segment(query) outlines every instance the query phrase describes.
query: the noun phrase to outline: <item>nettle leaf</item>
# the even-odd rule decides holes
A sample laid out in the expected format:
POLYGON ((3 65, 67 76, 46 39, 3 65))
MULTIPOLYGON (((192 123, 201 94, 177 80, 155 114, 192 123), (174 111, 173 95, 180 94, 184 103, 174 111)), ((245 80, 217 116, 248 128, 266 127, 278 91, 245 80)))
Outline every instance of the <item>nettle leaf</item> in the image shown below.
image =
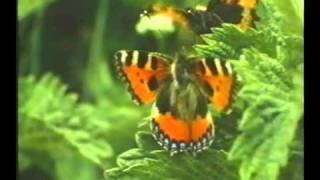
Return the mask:
POLYGON ((295 70, 296 67, 303 62, 304 58, 304 41, 302 36, 290 35, 292 36, 284 36, 283 38, 280 46, 278 46, 277 58, 282 65, 283 63, 283 66, 287 67, 287 70, 295 70))
POLYGON ((269 34, 276 34, 281 33, 281 29, 280 27, 283 22, 282 21, 281 14, 278 12, 276 7, 268 1, 260 1, 257 6, 256 9, 256 13, 259 18, 259 20, 255 22, 254 22, 257 27, 257 29, 261 30, 265 30, 268 31, 269 34))
POLYGON ((303 121, 300 121, 295 135, 295 139, 293 141, 290 145, 290 148, 288 165, 282 170, 280 176, 279 174, 279 179, 284 179, 284 180, 288 179, 297 180, 303 180, 304 178, 304 129, 304 125, 303 121))
POLYGON ((229 179, 238 179, 237 168, 233 163, 227 161, 227 155, 225 151, 211 149, 196 156, 189 154, 179 154, 174 156, 170 156, 169 153, 163 150, 159 150, 160 148, 156 143, 151 134, 146 132, 138 132, 136 135, 136 141, 138 145, 138 148, 129 150, 118 156, 117 163, 118 167, 106 170, 105 175, 105 179, 229 179))
MULTIPOLYGON (((293 169, 298 169, 297 172, 302 172, 299 168, 292 164, 291 156, 293 139, 296 131, 299 120, 303 119, 303 71, 301 70, 303 66, 303 37, 296 35, 285 35, 281 27, 284 23, 281 14, 267 2, 263 2, 258 7, 257 12, 261 20, 257 25, 257 29, 253 30, 243 31, 235 25, 224 24, 222 28, 214 29, 212 34, 203 36, 206 44, 194 46, 196 50, 201 56, 229 59, 234 59, 232 63, 239 79, 238 83, 241 85, 241 89, 237 94, 237 103, 241 102, 242 113, 238 128, 241 132, 234 142, 228 155, 229 160, 240 162, 239 174, 242 180, 257 179, 264 179, 273 180, 278 178, 281 168, 289 164, 281 178, 288 174, 288 168, 293 169)), ((301 173, 292 177, 301 177, 301 173)))
POLYGON ((104 160, 112 155, 112 149, 108 142, 105 141, 106 137, 102 135, 110 129, 110 124, 105 120, 106 116, 99 114, 91 104, 77 103, 77 98, 76 94, 66 92, 67 88, 58 78, 51 74, 46 74, 38 81, 32 76, 19 79, 19 136, 19 150, 35 150, 46 151, 53 155, 65 150, 72 151, 76 150, 84 157, 97 164, 102 166, 104 160), (59 148, 60 152, 54 151, 59 148))
POLYGON ((295 104, 280 100, 276 100, 275 97, 266 97, 259 99, 259 101, 245 111, 239 128, 245 132, 236 140, 230 152, 229 159, 238 159, 242 160, 240 171, 241 179, 276 179, 279 173, 280 167, 287 165, 289 149, 288 145, 292 141, 294 133, 296 129, 297 123, 301 115, 301 107, 295 105, 295 104))
POLYGON ((252 47, 254 47, 260 51, 275 56, 276 52, 275 46, 276 47, 278 43, 278 38, 275 33, 272 35, 268 34, 268 31, 259 31, 252 28, 246 31, 244 31, 239 27, 235 25, 224 23, 221 28, 216 28, 212 29, 213 33, 204 35, 202 37, 206 44, 195 45, 194 47, 197 52, 202 55, 208 57, 212 57, 224 59, 238 59, 241 54, 242 54, 243 50, 252 47))
POLYGON ((275 6, 281 17, 282 21, 281 27, 283 32, 287 34, 295 34, 302 35, 303 31, 304 20, 303 16, 304 12, 304 1, 302 0, 284 0, 280 1, 276 0, 272 0, 270 3, 275 6))
POLYGON ((268 55, 260 52, 254 48, 250 48, 252 49, 245 50, 239 61, 234 61, 232 62, 235 66, 236 71, 244 83, 247 87, 242 88, 247 88, 251 86, 262 86, 258 83, 263 83, 271 86, 276 85, 278 89, 285 90, 289 90, 289 86, 291 79, 287 72, 286 68, 276 59, 272 58, 268 55))
POLYGON ((287 35, 296 35, 303 36, 304 26, 303 16, 304 12, 304 1, 300 0, 284 0, 280 1, 276 0, 269 1, 262 1, 258 3, 257 10, 257 14, 261 21, 256 22, 258 28, 264 27, 263 28, 272 30, 276 33, 282 32, 280 33, 287 35))
POLYGON ((241 160, 240 173, 241 179, 247 180, 248 179, 277 179, 280 171, 280 167, 286 166, 288 161, 288 155, 290 151, 289 146, 292 141, 299 121, 302 117, 303 113, 303 71, 296 67, 294 74, 289 74, 287 68, 281 64, 279 60, 270 57, 254 49, 250 50, 246 50, 241 58, 241 60, 233 63, 237 72, 241 78, 244 85, 239 93, 238 98, 248 103, 247 107, 244 111, 238 128, 243 132, 235 141, 229 153, 229 160, 241 160))

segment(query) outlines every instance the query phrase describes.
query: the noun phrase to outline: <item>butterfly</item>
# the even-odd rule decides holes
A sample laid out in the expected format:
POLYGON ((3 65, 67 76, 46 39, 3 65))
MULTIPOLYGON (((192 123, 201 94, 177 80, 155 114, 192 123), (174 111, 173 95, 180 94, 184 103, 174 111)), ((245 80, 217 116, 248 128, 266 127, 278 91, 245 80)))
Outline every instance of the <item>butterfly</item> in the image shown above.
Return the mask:
POLYGON ((211 0, 206 7, 198 6, 195 8, 178 9, 173 7, 160 4, 154 4, 149 11, 145 10, 141 15, 150 17, 152 16, 161 15, 166 16, 171 18, 174 24, 183 28, 190 29, 197 34, 202 34, 211 32, 211 28, 217 27, 221 27, 222 23, 227 23, 238 24, 241 28, 245 30, 249 28, 254 26, 253 21, 258 19, 256 15, 255 16, 255 11, 257 0, 211 0))
POLYGON ((188 152, 197 153, 209 148, 213 142, 214 136, 214 123, 207 104, 211 104, 219 110, 224 111, 228 110, 232 101, 235 79, 231 64, 227 61, 216 59, 193 57, 188 57, 182 54, 178 54, 175 58, 156 52, 152 52, 133 50, 120 50, 115 53, 115 65, 121 79, 128 84, 128 89, 131 94, 133 99, 137 104, 142 105, 153 104, 151 124, 151 128, 154 137, 160 146, 169 151, 171 155, 181 152, 188 152))

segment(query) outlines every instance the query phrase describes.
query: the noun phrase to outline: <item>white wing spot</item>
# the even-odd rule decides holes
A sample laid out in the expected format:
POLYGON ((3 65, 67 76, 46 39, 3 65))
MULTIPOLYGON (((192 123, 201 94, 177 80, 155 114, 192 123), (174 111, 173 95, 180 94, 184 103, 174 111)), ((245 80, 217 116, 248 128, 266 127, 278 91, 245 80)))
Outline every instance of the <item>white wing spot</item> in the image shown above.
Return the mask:
POLYGON ((220 60, 218 59, 214 59, 217 70, 219 75, 224 75, 221 65, 220 60))
POLYGON ((152 57, 152 53, 149 53, 148 56, 148 60, 146 61, 148 61, 145 67, 146 69, 151 70, 152 68, 151 67, 152 57))
POLYGON ((133 57, 132 64, 137 65, 138 61, 139 52, 136 50, 134 50, 133 53, 133 57))
POLYGON ((232 68, 229 62, 226 62, 226 67, 229 75, 230 73, 230 76, 233 72, 232 73, 232 68))
POLYGON ((121 62, 124 64, 128 55, 126 51, 122 50, 120 51, 121 55, 121 62))
POLYGON ((210 68, 209 70, 208 67, 204 58, 203 57, 202 62, 203 63, 205 70, 205 75, 210 76, 212 75, 211 70, 210 72, 210 68))

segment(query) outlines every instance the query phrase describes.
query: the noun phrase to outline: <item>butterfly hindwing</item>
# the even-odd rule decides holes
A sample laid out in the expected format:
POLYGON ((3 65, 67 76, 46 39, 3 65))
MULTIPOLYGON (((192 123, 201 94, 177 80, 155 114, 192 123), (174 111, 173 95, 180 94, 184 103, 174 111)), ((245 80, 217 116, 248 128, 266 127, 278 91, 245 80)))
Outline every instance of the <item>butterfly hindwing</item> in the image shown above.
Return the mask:
POLYGON ((178 118, 171 113, 162 114, 160 113, 154 116, 152 120, 152 129, 155 138, 160 146, 174 154, 178 152, 183 152, 187 151, 192 152, 199 152, 208 148, 212 144, 214 136, 214 126, 213 122, 211 118, 211 115, 208 111, 207 116, 203 117, 198 116, 195 120, 191 121, 186 121, 178 118))
POLYGON ((230 63, 217 59, 204 58, 196 63, 195 67, 195 71, 202 87, 207 95, 209 100, 213 105, 215 107, 221 111, 227 111, 232 102, 234 88, 235 82, 235 77, 230 63))
POLYGON ((121 50, 115 53, 116 66, 121 79, 128 83, 129 90, 135 100, 140 104, 148 104, 152 103, 155 99, 159 89, 165 80, 168 76, 170 72, 170 63, 168 58, 163 56, 159 53, 141 51, 133 50, 121 50))
MULTIPOLYGON (((201 94, 196 92, 199 95, 195 101, 196 108, 187 110, 191 112, 191 115, 185 116, 185 114, 181 114, 185 109, 180 108, 179 104, 184 103, 185 99, 178 98, 176 99, 174 94, 180 91, 174 92, 169 86, 162 91, 160 93, 155 104, 152 115, 152 130, 156 139, 160 146, 174 154, 178 152, 182 152, 187 151, 195 153, 199 152, 207 148, 212 144, 214 136, 214 124, 210 113, 207 108, 207 104, 206 97, 201 94)), ((190 112, 186 112, 188 115, 190 112)))

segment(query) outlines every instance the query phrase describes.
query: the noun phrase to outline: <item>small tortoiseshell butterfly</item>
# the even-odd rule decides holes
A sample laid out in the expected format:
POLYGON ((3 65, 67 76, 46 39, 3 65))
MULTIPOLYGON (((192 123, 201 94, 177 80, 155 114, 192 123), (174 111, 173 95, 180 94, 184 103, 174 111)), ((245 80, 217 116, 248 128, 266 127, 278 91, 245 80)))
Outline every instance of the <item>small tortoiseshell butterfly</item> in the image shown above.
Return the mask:
POLYGON ((258 19, 257 18, 254 11, 256 7, 257 0, 211 0, 207 6, 208 7, 188 8, 183 10, 160 4, 154 4, 149 11, 145 10, 141 16, 147 16, 162 15, 170 17, 175 24, 184 28, 190 29, 197 34, 202 34, 211 32, 210 28, 216 27, 220 27, 222 23, 227 23, 238 24, 241 28, 245 30, 253 26, 253 21, 258 19))
POLYGON ((222 111, 226 111, 230 105, 233 93, 233 88, 235 80, 231 65, 227 62, 222 60, 205 58, 187 57, 183 55, 179 55, 174 59, 159 53, 133 50, 121 50, 115 53, 115 62, 117 70, 122 80, 128 83, 128 88, 134 99, 137 103, 142 105, 154 103, 151 127, 155 138, 159 145, 173 154, 186 151, 196 153, 208 148, 212 144, 214 136, 214 123, 207 105, 210 103, 218 109, 222 111))

